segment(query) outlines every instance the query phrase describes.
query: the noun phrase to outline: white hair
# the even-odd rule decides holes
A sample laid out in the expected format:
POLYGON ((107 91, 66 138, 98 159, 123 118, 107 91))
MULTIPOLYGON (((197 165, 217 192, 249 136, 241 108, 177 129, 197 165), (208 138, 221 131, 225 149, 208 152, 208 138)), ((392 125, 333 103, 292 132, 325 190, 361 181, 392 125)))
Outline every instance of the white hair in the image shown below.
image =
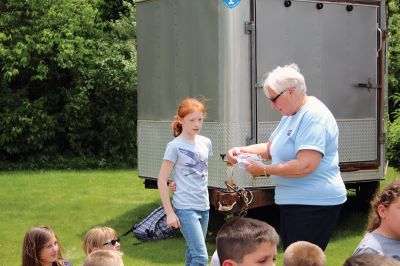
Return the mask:
POLYGON ((263 90, 267 97, 269 96, 268 88, 271 88, 274 92, 278 94, 290 87, 294 87, 296 92, 296 93, 301 92, 306 92, 306 87, 304 77, 300 72, 298 65, 294 63, 284 66, 280 68, 279 66, 267 74, 264 75, 265 78, 263 82, 263 90))

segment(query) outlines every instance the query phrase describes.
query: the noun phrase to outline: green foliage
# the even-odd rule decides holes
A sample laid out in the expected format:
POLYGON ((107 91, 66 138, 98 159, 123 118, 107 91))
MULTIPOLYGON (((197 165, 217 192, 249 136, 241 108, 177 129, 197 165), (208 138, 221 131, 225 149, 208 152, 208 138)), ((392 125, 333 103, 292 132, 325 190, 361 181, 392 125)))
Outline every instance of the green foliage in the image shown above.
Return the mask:
POLYGON ((393 95, 389 97, 389 109, 390 121, 388 126, 387 145, 387 157, 391 165, 398 169, 400 168, 400 117, 399 119, 400 111, 399 107, 400 99, 400 82, 399 80, 400 74, 400 6, 398 0, 389 0, 387 3, 389 15, 388 22, 388 29, 389 33, 388 38, 388 77, 389 95, 393 95))
MULTIPOLYGON (((389 94, 394 94, 400 91, 399 77, 400 77, 400 22, 400 8, 398 0, 389 0, 387 3, 389 15, 388 22, 388 29, 389 33, 388 38, 388 62, 389 60, 388 69, 389 74, 388 77, 389 94)), ((389 112, 391 115, 394 110, 394 103, 391 101, 388 102, 390 107, 389 112)))
POLYGON ((102 0, 100 3, 101 16, 103 20, 108 21, 112 21, 120 19, 129 13, 129 9, 124 5, 125 1, 127 3, 133 4, 135 0, 122 1, 124 0, 102 0))
MULTIPOLYGON (((18 95, 11 95, 15 98, 3 97, 0 93, 0 105, 10 107, 12 107, 12 113, 10 108, 5 108, 0 114, 0 119, 3 123, 0 123, 0 130, 3 134, 0 135, 0 145, 4 147, 4 151, 14 159, 17 159, 22 156, 29 156, 29 152, 43 150, 48 152, 52 148, 46 145, 46 140, 54 137, 55 133, 53 129, 55 122, 53 118, 43 111, 45 102, 45 98, 39 98, 31 102, 23 97, 18 97, 18 95)), ((4 154, 0 154, 0 159, 4 161, 4 154)))
POLYGON ((135 163, 136 123, 136 61, 135 40, 135 10, 132 4, 119 1, 84 0, 46 1, 10 0, 0 6, 0 77, 0 115, 2 123, 0 127, 0 169, 12 168, 15 162, 30 168, 63 166, 68 167, 107 167, 131 165, 135 163))
MULTIPOLYGON (((400 169, 400 156, 399 158, 400 150, 400 109, 396 108, 392 113, 393 118, 394 118, 393 122, 389 122, 387 134, 387 158, 389 161, 390 165, 397 169, 400 169)), ((400 93, 396 93, 390 97, 395 107, 398 107, 400 103, 400 93)))
MULTIPOLYGON (((397 169, 400 169, 400 156, 399 158, 400 150, 400 109, 397 108, 392 114, 394 118, 393 122, 390 122, 388 127, 387 142, 387 158, 389 161, 390 165, 391 165, 397 169)), ((396 107, 398 107, 400 103, 400 93, 396 93, 390 97, 396 107)))
POLYGON ((400 118, 396 118, 393 122, 390 123, 388 128, 387 143, 387 158, 389 161, 390 165, 391 165, 397 169, 400 169, 400 156, 399 158, 400 150, 400 118))

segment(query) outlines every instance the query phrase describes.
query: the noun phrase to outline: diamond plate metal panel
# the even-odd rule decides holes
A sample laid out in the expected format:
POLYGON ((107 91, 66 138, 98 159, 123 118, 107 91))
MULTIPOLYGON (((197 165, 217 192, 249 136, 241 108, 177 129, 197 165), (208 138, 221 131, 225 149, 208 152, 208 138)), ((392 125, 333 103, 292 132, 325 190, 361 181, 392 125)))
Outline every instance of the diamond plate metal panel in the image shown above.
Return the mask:
POLYGON ((346 182, 364 181, 371 180, 380 180, 385 178, 387 166, 387 161, 385 161, 386 155, 385 156, 386 150, 385 152, 386 148, 385 145, 381 145, 381 152, 380 165, 378 169, 374 170, 370 170, 351 172, 343 172, 341 173, 342 179, 346 182))
MULTIPOLYGON (((213 145, 213 155, 209 160, 209 186, 214 187, 225 187, 224 181, 227 179, 226 164, 222 159, 220 155, 226 153, 229 148, 236 146, 241 146, 246 145, 247 136, 250 136, 250 123, 233 123, 227 124, 221 123, 205 122, 201 134, 210 138, 213 145)), ((138 164, 139 176, 144 177, 157 178, 166 145, 169 141, 173 139, 171 126, 169 122, 150 121, 138 120, 138 164)), ((235 179, 238 185, 243 186, 250 186, 255 185, 259 186, 263 184, 263 180, 251 181, 248 174, 244 171, 235 172, 235 179)))
POLYGON ((169 141, 173 139, 173 134, 170 125, 171 122, 147 121, 138 121, 138 166, 139 176, 146 177, 157 178, 164 153, 166 145, 169 141))
POLYGON ((377 156, 377 124, 376 120, 372 119, 363 119, 361 120, 338 120, 339 134, 339 156, 340 162, 368 161, 376 160, 377 156))
POLYGON ((273 132, 277 126, 279 122, 275 121, 271 122, 259 122, 258 125, 258 143, 267 142, 270 136, 273 132))
MULTIPOLYGON (((211 122, 205 122, 201 134, 210 138, 213 145, 213 155, 209 160, 209 187, 225 188, 224 181, 231 177, 235 180, 237 185, 241 187, 269 187, 274 186, 270 177, 260 177, 254 178, 245 171, 234 165, 232 177, 229 175, 226 167, 226 163, 221 159, 221 154, 226 154, 227 150, 233 147, 247 145, 247 139, 250 135, 251 130, 250 123, 232 123, 228 124, 211 122)), ((139 176, 144 177, 157 178, 165 149, 167 143, 173 139, 172 131, 169 121, 150 121, 140 120, 138 123, 138 164, 139 176)), ((341 162, 372 160, 376 158, 376 131, 375 120, 342 120, 337 122, 340 130, 339 145, 339 154, 341 162)), ((376 171, 362 171, 347 173, 342 173, 343 179, 347 181, 374 179, 382 179, 385 162, 382 160, 380 169, 376 171)), ((258 142, 266 142, 277 125, 278 122, 263 122, 258 124, 258 142)))
POLYGON ((350 182, 362 180, 364 181, 371 180, 383 179, 383 173, 382 169, 384 169, 382 167, 377 170, 360 171, 352 172, 342 172, 341 174, 342 178, 345 182, 352 181, 350 182))
POLYGON ((212 142, 213 146, 213 157, 210 158, 209 163, 209 186, 214 187, 225 187, 224 181, 227 179, 227 174, 226 163, 222 159, 221 155, 225 155, 228 149, 234 146, 242 144, 246 142, 246 136, 248 136, 250 131, 250 123, 240 125, 237 123, 228 124, 220 123, 206 123, 203 127, 202 134, 210 138, 212 142))

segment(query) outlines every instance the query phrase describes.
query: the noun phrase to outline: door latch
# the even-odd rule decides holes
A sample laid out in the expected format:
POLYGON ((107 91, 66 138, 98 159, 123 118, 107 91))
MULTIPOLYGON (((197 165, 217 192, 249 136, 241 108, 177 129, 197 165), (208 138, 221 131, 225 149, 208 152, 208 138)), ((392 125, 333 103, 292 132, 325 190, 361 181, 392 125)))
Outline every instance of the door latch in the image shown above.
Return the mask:
POLYGON ((370 78, 369 77, 367 83, 359 83, 355 84, 355 87, 363 88, 367 88, 369 92, 372 89, 381 89, 381 84, 374 84, 372 83, 372 79, 370 78))

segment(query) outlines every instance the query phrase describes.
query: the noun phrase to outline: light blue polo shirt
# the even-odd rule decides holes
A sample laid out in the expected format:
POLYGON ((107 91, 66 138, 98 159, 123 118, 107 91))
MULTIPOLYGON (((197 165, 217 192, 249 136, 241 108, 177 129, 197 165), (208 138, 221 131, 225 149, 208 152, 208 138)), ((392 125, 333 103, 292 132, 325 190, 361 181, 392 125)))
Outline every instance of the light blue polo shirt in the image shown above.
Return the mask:
POLYGON ((286 204, 319 205, 326 206, 342 204, 346 201, 346 189, 340 174, 338 151, 338 137, 339 133, 336 121, 329 109, 320 101, 316 97, 308 96, 308 100, 294 116, 284 116, 270 138, 272 142, 270 149, 273 164, 285 162, 295 159, 298 152, 305 149, 318 151, 323 155, 319 165, 313 172, 303 177, 284 177, 276 175, 272 176, 273 181, 276 186, 275 191, 275 200, 276 204, 286 204))

